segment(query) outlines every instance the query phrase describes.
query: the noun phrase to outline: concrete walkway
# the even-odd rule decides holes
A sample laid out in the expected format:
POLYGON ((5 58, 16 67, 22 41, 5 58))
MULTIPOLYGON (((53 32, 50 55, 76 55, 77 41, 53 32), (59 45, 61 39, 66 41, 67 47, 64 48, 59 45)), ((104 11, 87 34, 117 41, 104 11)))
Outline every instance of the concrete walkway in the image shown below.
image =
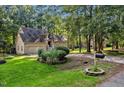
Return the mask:
POLYGON ((121 72, 113 76, 104 82, 97 86, 98 87, 124 87, 124 71, 121 71, 121 72))
MULTIPOLYGON (((98 85, 97 87, 124 87, 124 70, 123 70, 117 74, 115 74, 115 75, 108 79, 104 82, 98 85)), ((124 58, 120 57, 111 56, 107 56, 103 59, 101 60, 105 61, 112 62, 124 64, 124 58)), ((81 57, 84 58, 82 57, 89 58, 93 59, 95 57, 93 55, 89 54, 69 54, 68 56, 72 57, 70 56, 75 57, 81 57)))

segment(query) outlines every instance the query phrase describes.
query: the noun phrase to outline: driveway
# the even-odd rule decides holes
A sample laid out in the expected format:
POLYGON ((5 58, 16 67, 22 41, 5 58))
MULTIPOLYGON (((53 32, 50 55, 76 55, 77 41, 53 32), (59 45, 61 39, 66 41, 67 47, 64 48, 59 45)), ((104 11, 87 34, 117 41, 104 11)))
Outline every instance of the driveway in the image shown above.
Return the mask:
POLYGON ((121 72, 113 76, 104 82, 97 86, 100 87, 124 87, 124 71, 121 71, 121 72))
MULTIPOLYGON (((108 56, 107 55, 104 59, 100 59, 101 61, 105 61, 119 63, 124 64, 124 58, 122 57, 108 56)), ((94 55, 90 54, 71 54, 67 55, 70 56, 74 57, 72 56, 77 57, 82 57, 83 59, 83 57, 87 58, 94 59, 94 55)))
MULTIPOLYGON (((124 87, 124 70, 122 70, 122 71, 116 74, 102 83, 96 86, 99 87, 124 87)), ((111 56, 107 56, 103 59, 100 60, 105 61, 119 63, 124 64, 124 58, 120 57, 111 56)), ((83 57, 92 59, 95 57, 93 55, 89 54, 70 54, 67 56, 72 57, 82 57, 83 59, 83 57)))

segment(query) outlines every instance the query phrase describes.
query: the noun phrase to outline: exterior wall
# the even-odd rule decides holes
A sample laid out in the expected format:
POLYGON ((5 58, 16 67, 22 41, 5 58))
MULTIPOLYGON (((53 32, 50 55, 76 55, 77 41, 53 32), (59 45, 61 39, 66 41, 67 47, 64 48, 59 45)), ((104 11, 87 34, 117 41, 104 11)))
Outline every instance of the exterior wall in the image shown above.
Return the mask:
MULTIPOLYGON (((37 54, 37 53, 39 49, 43 49, 46 50, 47 45, 48 47, 48 42, 44 42, 40 43, 42 42, 38 43, 24 43, 19 34, 18 33, 16 40, 16 53, 19 54, 37 54)), ((67 42, 55 42, 53 43, 54 47, 59 46, 63 46, 67 47, 67 42)))
POLYGON ((54 46, 56 47, 59 46, 63 46, 67 47, 67 42, 54 42, 54 46))
MULTIPOLYGON (((39 49, 43 49, 46 50, 47 43, 45 42, 41 43, 29 43, 25 44, 24 53, 25 54, 37 54, 37 53, 39 49)), ((54 43, 55 48, 57 46, 67 46, 66 42, 58 42, 54 43)))
POLYGON ((18 33, 16 40, 16 53, 19 54, 24 54, 24 43, 19 34, 18 33))
POLYGON ((44 42, 42 43, 29 43, 25 44, 24 53, 25 54, 37 54, 39 49, 44 49, 45 51, 46 47, 46 43, 44 42))

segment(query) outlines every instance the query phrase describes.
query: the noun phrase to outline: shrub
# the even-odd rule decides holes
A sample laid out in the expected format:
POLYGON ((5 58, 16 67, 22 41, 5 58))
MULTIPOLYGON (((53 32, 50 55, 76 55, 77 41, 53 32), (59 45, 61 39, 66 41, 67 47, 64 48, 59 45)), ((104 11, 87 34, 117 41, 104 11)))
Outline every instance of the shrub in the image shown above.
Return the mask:
POLYGON ((110 44, 106 44, 106 47, 112 47, 112 45, 110 44))
POLYGON ((42 58, 42 61, 47 61, 47 57, 46 52, 43 52, 40 57, 42 58))
POLYGON ((65 57, 67 53, 66 52, 62 50, 58 50, 58 54, 57 57, 59 60, 63 60, 65 57))
POLYGON ((70 50, 69 52, 69 48, 65 47, 60 46, 62 47, 57 47, 54 49, 58 50, 62 50, 66 52, 66 54, 69 54, 70 50))
POLYGON ((41 53, 39 53, 41 58, 42 58, 42 62, 43 61, 46 63, 50 64, 59 63, 60 60, 64 60, 65 55, 66 57, 66 52, 62 50, 60 50, 52 49, 54 50, 44 51, 41 53))
POLYGON ((38 57, 41 57, 41 54, 45 51, 43 49, 39 49, 38 52, 38 57))
POLYGON ((43 59, 47 62, 45 63, 52 64, 54 61, 54 59, 56 55, 57 55, 55 51, 51 50, 49 51, 47 51, 42 54, 42 57, 45 57, 43 59))
POLYGON ((63 57, 66 56, 66 52, 62 50, 58 50, 54 49, 49 51, 43 52, 43 54, 42 55, 46 57, 55 58, 63 57))

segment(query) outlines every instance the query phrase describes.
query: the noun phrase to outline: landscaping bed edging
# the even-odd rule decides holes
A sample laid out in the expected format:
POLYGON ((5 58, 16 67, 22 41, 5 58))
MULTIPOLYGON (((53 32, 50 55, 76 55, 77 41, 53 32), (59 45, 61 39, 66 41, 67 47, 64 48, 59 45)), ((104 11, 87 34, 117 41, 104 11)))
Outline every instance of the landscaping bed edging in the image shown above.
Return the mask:
POLYGON ((105 74, 105 71, 103 69, 99 68, 97 69, 100 70, 96 72, 91 70, 91 68, 86 68, 85 71, 86 74, 92 76, 97 76, 105 74))
POLYGON ((0 64, 5 64, 7 62, 4 60, 0 60, 0 64))
POLYGON ((42 63, 51 64, 52 65, 59 64, 63 64, 67 62, 67 58, 65 58, 62 60, 57 60, 57 59, 52 63, 47 60, 46 61, 41 58, 43 57, 40 57, 36 60, 42 63))

